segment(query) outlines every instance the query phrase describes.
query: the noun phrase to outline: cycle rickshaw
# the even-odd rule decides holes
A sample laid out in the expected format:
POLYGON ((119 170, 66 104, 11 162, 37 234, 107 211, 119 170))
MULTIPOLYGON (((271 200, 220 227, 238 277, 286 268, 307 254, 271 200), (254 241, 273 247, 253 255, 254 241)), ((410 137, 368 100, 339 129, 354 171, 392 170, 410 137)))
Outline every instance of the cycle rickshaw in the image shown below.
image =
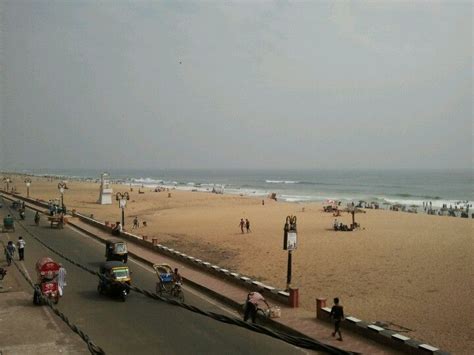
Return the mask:
POLYGON ((161 296, 167 295, 175 298, 181 302, 184 302, 184 294, 182 288, 182 282, 179 280, 175 280, 175 276, 171 267, 167 264, 154 264, 153 267, 158 277, 158 281, 156 284, 156 293, 161 296))

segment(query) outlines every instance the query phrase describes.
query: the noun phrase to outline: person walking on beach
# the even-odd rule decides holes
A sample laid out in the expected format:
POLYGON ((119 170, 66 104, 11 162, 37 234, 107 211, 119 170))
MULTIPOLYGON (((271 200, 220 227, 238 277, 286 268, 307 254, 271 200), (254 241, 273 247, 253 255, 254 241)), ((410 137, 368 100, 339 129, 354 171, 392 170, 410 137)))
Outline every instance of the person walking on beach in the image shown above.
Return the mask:
POLYGON ((22 261, 24 260, 24 252, 26 243, 22 237, 23 236, 20 236, 17 243, 18 250, 19 256, 19 260, 22 261))
POLYGON ((139 223, 138 218, 136 215, 133 221, 133 225, 132 229, 138 229, 139 227, 139 223))
POLYGON ((251 232, 250 227, 250 222, 247 218, 245 221, 246 232, 248 233, 251 232))
POLYGON ((241 229, 241 233, 244 234, 244 232, 245 222, 243 218, 242 217, 239 224, 241 229))
POLYGON ((342 341, 342 335, 340 329, 340 324, 341 322, 344 318, 343 306, 339 305, 339 298, 335 297, 337 298, 334 298, 334 304, 332 307, 330 314, 330 318, 335 320, 335 324, 334 332, 332 334, 333 337, 335 337, 336 333, 340 336, 337 340, 342 341))

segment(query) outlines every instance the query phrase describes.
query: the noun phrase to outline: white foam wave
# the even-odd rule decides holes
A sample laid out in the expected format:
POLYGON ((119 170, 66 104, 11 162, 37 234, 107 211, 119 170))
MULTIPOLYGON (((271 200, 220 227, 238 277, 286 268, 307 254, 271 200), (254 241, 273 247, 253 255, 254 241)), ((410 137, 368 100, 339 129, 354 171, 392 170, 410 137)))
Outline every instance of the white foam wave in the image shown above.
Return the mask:
POLYGON ((298 184, 299 182, 300 181, 284 180, 265 180, 266 183, 273 184, 298 184))
POLYGON ((135 178, 130 180, 134 182, 135 183, 145 184, 149 185, 154 184, 158 184, 163 183, 163 180, 159 180, 147 177, 145 178, 135 178))

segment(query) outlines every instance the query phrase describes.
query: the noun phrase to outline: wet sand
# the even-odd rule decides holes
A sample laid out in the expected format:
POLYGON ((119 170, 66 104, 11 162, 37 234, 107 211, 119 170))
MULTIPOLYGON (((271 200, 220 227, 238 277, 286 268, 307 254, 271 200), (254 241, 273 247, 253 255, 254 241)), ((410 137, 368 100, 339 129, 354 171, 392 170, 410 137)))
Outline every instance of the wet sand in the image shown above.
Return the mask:
MULTIPOLYGON (((112 185, 114 191, 129 191, 131 197, 126 208, 126 229, 130 231, 134 215, 147 222, 148 227, 138 229, 135 233, 158 238, 159 242, 186 253, 253 277, 279 288, 286 288, 287 251, 282 250, 283 226, 287 215, 297 215, 298 249, 293 254, 293 286, 300 289, 300 307, 314 312, 316 297, 328 297, 328 302, 338 295, 347 313, 364 320, 390 322, 413 330, 408 335, 454 353, 467 354, 472 352, 474 328, 472 317, 474 313, 473 288, 474 283, 473 252, 473 230, 474 220, 381 210, 366 210, 365 214, 356 214, 356 221, 361 224, 362 229, 350 232, 336 232, 332 230, 334 218, 331 213, 323 213, 321 204, 293 204, 265 199, 265 206, 260 199, 239 196, 172 190, 170 199, 167 192, 154 192, 146 187, 140 195, 136 186, 132 193, 127 185, 112 185), (251 233, 241 233, 239 225, 240 218, 248 218, 251 223, 251 233)), ((64 197, 66 206, 87 214, 94 214, 95 218, 112 222, 120 220, 121 212, 116 201, 111 205, 96 204, 99 196, 99 184, 74 181, 69 181, 64 197)), ((59 197, 58 180, 49 181, 45 178, 34 178, 30 190, 31 197, 47 200, 59 197)), ((14 176, 14 184, 22 195, 27 195, 23 177, 14 176)), ((338 220, 346 224, 351 224, 351 215, 344 212, 338 220)))

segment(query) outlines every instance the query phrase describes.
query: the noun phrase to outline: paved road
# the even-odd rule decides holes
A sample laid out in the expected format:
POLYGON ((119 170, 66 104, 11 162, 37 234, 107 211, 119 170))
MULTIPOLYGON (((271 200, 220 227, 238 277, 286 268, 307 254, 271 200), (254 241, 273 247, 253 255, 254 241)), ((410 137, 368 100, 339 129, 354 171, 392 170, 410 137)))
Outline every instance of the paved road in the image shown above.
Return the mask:
MULTIPOLYGON (((22 225, 54 249, 90 268, 96 269, 104 259, 104 245, 95 240, 67 227, 63 230, 51 229, 43 215, 39 228, 33 224, 33 211, 27 210, 26 221, 16 221, 17 227, 15 233, 6 233, 1 237, 4 241, 8 238, 16 241, 21 234, 27 243, 24 266, 34 280, 35 276, 34 265, 37 259, 43 256, 50 256, 63 263, 68 272, 66 293, 57 307, 68 316, 71 321, 80 327, 100 346, 109 354, 149 354, 153 353, 168 354, 268 354, 304 354, 310 351, 294 347, 284 342, 231 325, 224 324, 181 308, 150 299, 132 291, 125 303, 115 299, 99 295, 97 291, 98 278, 89 274, 55 255, 26 233, 19 224, 22 225)), ((129 264, 134 285, 151 290, 155 289, 156 277, 152 269, 130 258, 129 264)), ((235 313, 194 290, 185 287, 186 302, 202 309, 229 315, 235 315, 235 313)), ((4 206, 0 211, 1 218, 8 212, 5 205, 10 203, 5 200, 4 206)))

